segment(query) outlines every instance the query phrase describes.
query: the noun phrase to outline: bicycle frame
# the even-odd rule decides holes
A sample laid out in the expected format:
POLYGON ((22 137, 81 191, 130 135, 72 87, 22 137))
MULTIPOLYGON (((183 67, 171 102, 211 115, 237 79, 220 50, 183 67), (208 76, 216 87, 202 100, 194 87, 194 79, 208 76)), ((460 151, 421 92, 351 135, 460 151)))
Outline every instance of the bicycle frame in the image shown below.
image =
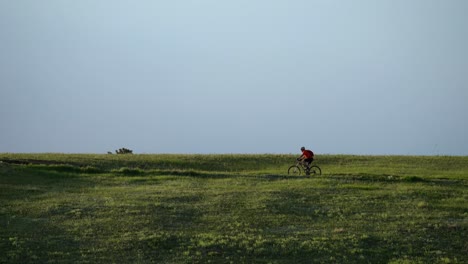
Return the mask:
MULTIPOLYGON (((302 159, 301 161, 297 161, 296 166, 298 166, 304 169, 305 170, 311 168, 306 165, 306 161, 305 163, 302 159)), ((311 164, 310 162, 309 165, 311 164)))

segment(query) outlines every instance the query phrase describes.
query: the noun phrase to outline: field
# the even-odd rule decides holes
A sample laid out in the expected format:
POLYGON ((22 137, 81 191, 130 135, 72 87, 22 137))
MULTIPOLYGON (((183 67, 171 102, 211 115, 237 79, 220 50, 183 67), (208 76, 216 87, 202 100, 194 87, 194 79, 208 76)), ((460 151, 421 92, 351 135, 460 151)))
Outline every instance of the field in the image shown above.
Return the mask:
POLYGON ((418 156, 373 156, 327 155, 319 156, 316 162, 324 173, 319 177, 286 176, 287 169, 294 161, 294 155, 133 155, 49 154, 0 154, 0 208, 0 263, 468 263, 468 157, 418 156))

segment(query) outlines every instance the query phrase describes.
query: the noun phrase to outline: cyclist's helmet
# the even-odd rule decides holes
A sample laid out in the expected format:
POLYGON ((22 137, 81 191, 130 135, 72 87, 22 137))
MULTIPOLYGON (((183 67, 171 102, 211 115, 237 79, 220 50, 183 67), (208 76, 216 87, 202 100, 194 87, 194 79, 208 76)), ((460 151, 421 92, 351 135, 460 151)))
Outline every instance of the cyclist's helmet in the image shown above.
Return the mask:
POLYGON ((301 147, 301 151, 305 150, 305 147, 301 147))

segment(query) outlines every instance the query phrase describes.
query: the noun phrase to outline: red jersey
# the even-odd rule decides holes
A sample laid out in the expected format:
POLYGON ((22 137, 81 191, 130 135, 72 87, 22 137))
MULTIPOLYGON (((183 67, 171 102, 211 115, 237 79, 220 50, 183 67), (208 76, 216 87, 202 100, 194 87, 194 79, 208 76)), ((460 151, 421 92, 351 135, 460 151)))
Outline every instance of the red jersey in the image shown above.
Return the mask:
POLYGON ((314 157, 314 153, 312 151, 308 150, 306 150, 302 151, 302 152, 305 157, 305 158, 309 159, 314 157))

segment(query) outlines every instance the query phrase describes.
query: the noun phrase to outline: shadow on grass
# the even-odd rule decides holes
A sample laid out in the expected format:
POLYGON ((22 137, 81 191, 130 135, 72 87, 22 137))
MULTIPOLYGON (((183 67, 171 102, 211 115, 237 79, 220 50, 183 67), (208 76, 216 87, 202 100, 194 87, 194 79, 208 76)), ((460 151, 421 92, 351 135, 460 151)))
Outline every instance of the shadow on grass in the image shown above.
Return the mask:
POLYGON ((57 262, 73 262, 80 258, 80 243, 70 234, 54 226, 46 219, 36 219, 23 216, 9 215, 4 215, 0 214, 0 225, 7 227, 0 231, 0 236, 6 238, 0 244, 0 248, 2 248, 2 254, 0 254, 0 263, 38 263, 48 259, 57 262))
MULTIPOLYGON (((280 180, 292 180, 307 179, 307 176, 293 176, 278 174, 261 174, 257 173, 253 174, 248 172, 244 173, 235 172, 237 173, 210 171, 184 170, 177 169, 153 170, 146 170, 136 167, 122 167, 118 169, 105 170, 91 166, 80 166, 68 164, 57 164, 55 163, 47 164, 27 163, 22 161, 18 163, 17 162, 5 163, 5 166, 24 171, 29 175, 41 176, 48 179, 65 179, 86 180, 79 175, 88 174, 109 174, 112 176, 125 177, 166 176, 175 176, 201 178, 215 179, 236 178, 254 178, 263 179, 271 181, 280 180)), ((314 176, 309 178, 315 178, 314 176)))
POLYGON ((26 195, 29 199, 33 199, 36 197, 47 193, 54 192, 74 191, 80 188, 86 188, 90 186, 94 186, 95 180, 89 177, 82 177, 79 175, 83 172, 78 173, 74 168, 67 165, 50 166, 42 165, 27 165, 5 164, 0 164, 0 182, 3 186, 0 185, 0 197, 6 201, 10 200, 23 199, 26 195))
POLYGON ((443 185, 451 185, 466 184, 467 181, 462 179, 435 178, 424 178, 417 176, 404 176, 392 174, 377 174, 361 173, 356 174, 335 174, 327 175, 326 178, 344 181, 358 181, 371 182, 394 183, 406 182, 409 183, 421 183, 443 185))
POLYGON ((270 180, 301 179, 307 178, 304 176, 292 176, 276 174, 263 174, 235 173, 198 171, 192 170, 144 170, 137 168, 122 168, 118 170, 113 170, 110 172, 117 176, 179 176, 184 177, 203 178, 214 179, 237 178, 254 178, 270 180))

